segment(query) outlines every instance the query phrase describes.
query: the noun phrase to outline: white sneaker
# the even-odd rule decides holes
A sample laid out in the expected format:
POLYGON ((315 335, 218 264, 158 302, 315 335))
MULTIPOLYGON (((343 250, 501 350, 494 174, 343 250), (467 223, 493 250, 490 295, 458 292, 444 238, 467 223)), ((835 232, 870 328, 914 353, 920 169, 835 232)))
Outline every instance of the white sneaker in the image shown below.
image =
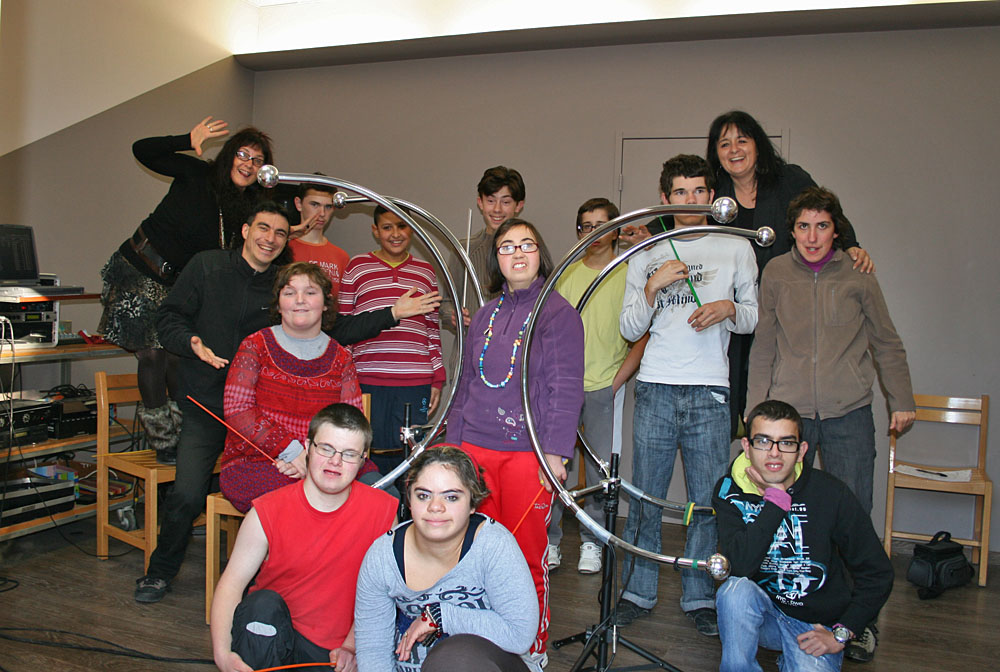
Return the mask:
POLYGON ((577 568, 579 573, 584 574, 593 574, 598 573, 602 570, 601 551, 600 546, 592 542, 586 542, 581 545, 577 568))
POLYGON ((562 554, 558 545, 549 544, 547 548, 547 566, 549 570, 557 569, 561 566, 562 554))

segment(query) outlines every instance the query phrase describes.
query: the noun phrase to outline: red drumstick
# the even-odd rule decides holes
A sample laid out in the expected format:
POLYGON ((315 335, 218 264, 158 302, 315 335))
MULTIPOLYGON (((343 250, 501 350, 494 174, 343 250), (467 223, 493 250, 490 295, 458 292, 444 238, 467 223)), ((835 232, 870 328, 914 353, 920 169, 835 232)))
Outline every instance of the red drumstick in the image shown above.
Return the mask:
POLYGON ((191 396, 187 394, 186 398, 210 415, 247 443, 258 451, 274 464, 278 461, 269 455, 263 450, 257 446, 249 439, 235 429, 221 418, 191 396))

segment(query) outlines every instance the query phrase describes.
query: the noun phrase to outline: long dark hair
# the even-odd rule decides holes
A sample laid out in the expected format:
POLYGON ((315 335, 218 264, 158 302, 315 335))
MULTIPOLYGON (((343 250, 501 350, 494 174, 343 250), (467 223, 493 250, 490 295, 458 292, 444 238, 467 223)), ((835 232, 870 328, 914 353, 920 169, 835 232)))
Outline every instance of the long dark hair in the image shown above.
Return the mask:
POLYGON ((265 164, 273 163, 271 139, 267 134, 254 127, 245 127, 228 139, 216 157, 209 162, 210 187, 215 195, 222 215, 227 246, 236 247, 241 243, 238 233, 255 205, 265 192, 256 182, 242 191, 232 183, 231 172, 236 153, 242 147, 246 146, 259 148, 263 154, 265 164))
POLYGON ((543 238, 537 228, 530 222, 517 218, 507 220, 497 228, 493 238, 491 251, 487 259, 487 270, 489 280, 487 290, 493 294, 502 290, 505 279, 501 273, 497 257, 497 244, 510 229, 517 226, 523 226, 529 229, 537 244, 540 264, 538 273, 540 277, 547 278, 555 267, 543 238))
POLYGON ((716 117, 710 127, 706 151, 706 158, 718 182, 731 179, 722 167, 718 155, 717 144, 722 133, 729 126, 735 127, 741 135, 751 138, 756 145, 757 157, 755 172, 758 189, 767 189, 774 185, 781 174, 785 163, 762 127, 753 117, 744 111, 734 110, 716 117))

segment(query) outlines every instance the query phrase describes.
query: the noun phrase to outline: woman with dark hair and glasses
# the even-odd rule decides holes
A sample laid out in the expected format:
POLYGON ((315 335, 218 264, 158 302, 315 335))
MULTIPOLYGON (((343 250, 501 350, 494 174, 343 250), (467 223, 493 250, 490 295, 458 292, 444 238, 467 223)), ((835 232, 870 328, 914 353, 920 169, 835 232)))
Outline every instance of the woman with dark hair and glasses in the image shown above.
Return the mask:
MULTIPOLYGON (((296 262, 283 267, 276 276, 271 311, 280 323, 251 334, 241 344, 229 368, 224 393, 224 410, 227 423, 233 427, 227 434, 221 461, 220 486, 225 497, 239 510, 247 511, 256 497, 305 477, 306 470, 304 445, 310 421, 317 412, 331 404, 342 402, 361 408, 361 392, 351 354, 322 330, 331 328, 336 315, 335 299, 331 293, 331 282, 319 266, 308 262, 296 262)), ((378 476, 373 462, 366 460, 358 475, 378 476)))
MULTIPOLYGON (((486 483, 493 494, 478 509, 512 530, 535 580, 540 612, 539 631, 531 652, 544 660, 548 622, 547 527, 551 513, 552 489, 535 459, 526 427, 520 388, 523 357, 522 342, 535 302, 554 264, 535 225, 520 219, 510 219, 499 226, 494 235, 491 253, 487 260, 491 291, 502 294, 479 309, 470 322, 462 370, 448 422, 448 440, 464 449, 485 472, 486 483)), ((550 468, 561 481, 566 478, 565 462, 574 455, 577 429, 583 402, 584 340, 581 316, 563 297, 552 292, 536 321, 528 374, 530 397, 542 451, 550 468)))
POLYGON ((514 538, 504 527, 476 511, 490 493, 482 479, 482 474, 465 452, 453 446, 443 445, 429 449, 416 458, 404 479, 412 518, 374 542, 366 555, 358 578, 355 613, 355 632, 359 670, 370 672, 399 672, 471 670, 486 672, 527 672, 538 667, 529 667, 525 659, 537 632, 537 603, 530 573, 514 538))
POLYGON ((109 341, 136 355, 138 383, 143 403, 138 412, 147 438, 162 463, 175 463, 181 416, 175 402, 177 390, 176 356, 165 351, 158 340, 155 323, 156 312, 183 267, 199 251, 229 247, 233 241, 243 244, 239 234, 262 190, 256 183, 257 168, 272 161, 270 137, 253 127, 242 129, 227 141, 215 159, 207 162, 185 153, 191 149, 200 157, 206 142, 229 134, 227 122, 208 116, 183 135, 144 138, 133 144, 133 156, 150 171, 173 179, 163 200, 111 257, 102 269, 104 310, 98 330, 109 341))

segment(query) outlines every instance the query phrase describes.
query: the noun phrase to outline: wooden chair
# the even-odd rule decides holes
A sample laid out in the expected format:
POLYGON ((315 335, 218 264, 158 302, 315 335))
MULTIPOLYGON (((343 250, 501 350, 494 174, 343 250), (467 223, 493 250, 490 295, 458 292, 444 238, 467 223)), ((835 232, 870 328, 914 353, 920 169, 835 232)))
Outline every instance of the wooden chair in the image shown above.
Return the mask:
POLYGON ((898 459, 897 438, 894 432, 890 438, 884 545, 886 552, 890 553, 893 538, 928 542, 932 535, 899 531, 893 528, 894 501, 895 488, 900 488, 974 495, 975 503, 972 539, 952 538, 959 543, 972 548, 972 561, 979 564, 978 582, 980 586, 986 586, 988 563, 992 484, 986 472, 986 463, 989 399, 988 394, 978 398, 964 398, 923 395, 915 395, 917 423, 930 422, 978 426, 978 447, 976 464, 967 467, 957 466, 938 466, 905 462, 898 459), (929 472, 946 472, 952 470, 969 468, 972 476, 968 482, 942 481, 901 473, 898 468, 904 465, 929 472))
MULTIPOLYGON (((205 622, 210 625, 211 609, 215 588, 221 575, 221 559, 220 555, 221 531, 226 530, 226 556, 227 560, 231 557, 241 519, 246 515, 234 507, 220 492, 208 494, 206 505, 206 581, 205 622)), ((371 407, 371 395, 366 393, 362 395, 362 410, 366 418, 370 419, 371 407)))
MULTIPOLYGON (((140 400, 136 374, 110 375, 103 371, 95 373, 95 382, 98 412, 97 417, 97 556, 102 559, 107 559, 110 536, 144 551, 144 569, 148 569, 149 560, 156 547, 158 534, 158 485, 175 481, 176 470, 173 465, 165 465, 156 461, 155 450, 109 452, 110 406, 114 404, 119 407, 124 404, 137 404, 140 400), (143 482, 145 515, 142 528, 134 530, 125 530, 109 523, 110 506, 109 497, 109 471, 130 475, 143 482)), ((195 520, 195 525, 205 525, 204 515, 195 520)), ((214 474, 219 472, 219 462, 214 467, 214 474)))

